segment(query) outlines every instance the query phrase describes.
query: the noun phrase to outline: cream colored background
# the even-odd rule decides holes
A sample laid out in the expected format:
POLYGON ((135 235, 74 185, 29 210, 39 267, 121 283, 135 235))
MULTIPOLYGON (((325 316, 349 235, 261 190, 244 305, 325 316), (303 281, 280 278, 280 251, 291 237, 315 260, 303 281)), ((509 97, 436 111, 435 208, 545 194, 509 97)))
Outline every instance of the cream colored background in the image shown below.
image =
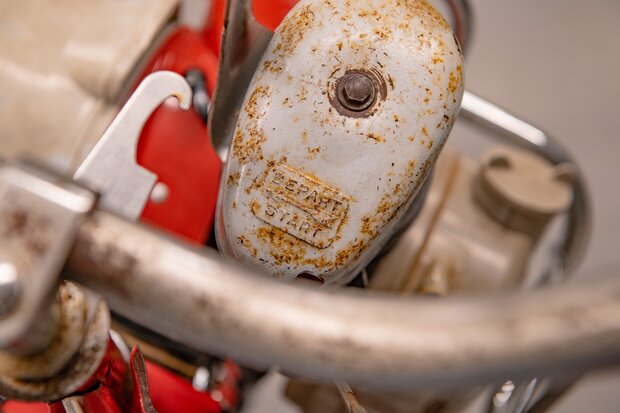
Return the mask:
MULTIPOLYGON (((588 253, 576 276, 583 279, 606 275, 620 275, 620 251, 618 239, 620 232, 620 131, 617 124, 620 118, 620 1, 616 0, 538 0, 471 0, 476 21, 476 30, 467 64, 467 88, 505 107, 542 127, 565 144, 581 164, 591 188, 595 215, 592 239, 588 253)), ((552 413, 620 413, 620 376, 616 373, 599 373, 582 382, 553 409, 552 413)))
MULTIPOLYGON (((467 56, 466 83, 468 89, 508 109, 544 129, 563 143, 580 163, 591 189, 594 211, 594 223, 590 247, 583 263, 574 277, 585 280, 606 275, 620 275, 620 217, 620 131, 618 124, 620 117, 620 0, 614 0, 519 0, 470 0, 475 18, 475 34, 467 56)), ((616 372, 596 373, 580 383, 550 412, 555 413, 620 413, 620 375, 616 372)), ((462 127, 455 129, 454 137, 461 146, 468 138, 462 127)))

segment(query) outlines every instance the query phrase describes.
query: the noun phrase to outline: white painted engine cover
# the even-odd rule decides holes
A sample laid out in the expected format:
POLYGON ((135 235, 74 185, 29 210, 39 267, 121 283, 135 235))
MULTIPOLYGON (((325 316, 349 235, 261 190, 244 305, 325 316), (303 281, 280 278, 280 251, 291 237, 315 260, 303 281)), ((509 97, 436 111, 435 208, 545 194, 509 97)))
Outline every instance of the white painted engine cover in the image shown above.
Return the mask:
POLYGON ((375 256, 397 229, 397 223, 420 190, 444 144, 458 113, 463 92, 462 55, 451 30, 438 12, 423 0, 303 0, 293 9, 278 29, 253 79, 240 114, 223 178, 217 214, 217 241, 223 253, 259 267, 275 276, 292 278, 302 273, 310 273, 323 279, 326 284, 343 284, 349 281, 375 256), (358 70, 370 75, 378 95, 375 105, 364 116, 337 109, 336 82, 347 73, 358 70))

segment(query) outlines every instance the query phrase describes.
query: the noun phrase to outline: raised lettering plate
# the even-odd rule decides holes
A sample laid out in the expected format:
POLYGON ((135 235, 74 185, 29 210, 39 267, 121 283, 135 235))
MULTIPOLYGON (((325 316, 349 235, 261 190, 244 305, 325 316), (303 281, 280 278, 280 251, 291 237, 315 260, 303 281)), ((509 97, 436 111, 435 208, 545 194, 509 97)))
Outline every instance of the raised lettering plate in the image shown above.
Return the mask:
POLYGON ((251 205, 252 212, 261 220, 317 248, 327 248, 333 243, 349 209, 349 198, 337 190, 302 172, 288 165, 277 165, 269 171, 263 187, 259 189, 257 199, 251 205))

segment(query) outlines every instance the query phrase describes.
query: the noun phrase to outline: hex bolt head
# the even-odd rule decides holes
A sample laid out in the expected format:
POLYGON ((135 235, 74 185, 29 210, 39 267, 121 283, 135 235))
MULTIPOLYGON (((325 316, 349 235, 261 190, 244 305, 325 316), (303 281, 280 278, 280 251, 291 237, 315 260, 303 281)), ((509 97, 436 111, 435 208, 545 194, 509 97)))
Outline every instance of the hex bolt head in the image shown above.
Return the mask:
POLYGON ((367 109, 373 105, 376 99, 376 86, 370 77, 363 73, 355 72, 346 74, 338 81, 337 92, 338 100, 343 107, 351 111, 359 112, 367 109))
POLYGON ((344 87, 344 93, 346 98, 351 101, 359 103, 362 103, 367 101, 373 92, 373 88, 372 81, 366 76, 362 74, 354 74, 345 80, 344 87))
POLYGON ((19 281, 17 271, 14 265, 7 261, 0 260, 0 319, 5 318, 9 315, 16 305, 19 300, 19 281))

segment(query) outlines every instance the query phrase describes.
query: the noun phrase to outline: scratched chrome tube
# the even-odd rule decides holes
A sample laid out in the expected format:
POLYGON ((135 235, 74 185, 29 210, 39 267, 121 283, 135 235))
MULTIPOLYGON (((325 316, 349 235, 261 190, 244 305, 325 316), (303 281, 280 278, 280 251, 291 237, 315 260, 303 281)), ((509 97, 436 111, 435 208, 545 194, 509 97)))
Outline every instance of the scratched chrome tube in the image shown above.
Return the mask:
POLYGON ((243 364, 257 368, 279 366, 285 373, 320 380, 345 380, 353 386, 395 390, 466 387, 489 382, 577 371, 615 363, 620 357, 620 278, 609 278, 599 283, 557 287, 553 289, 508 295, 445 299, 441 301, 349 292, 330 293, 277 282, 225 261, 216 252, 191 248, 146 228, 125 222, 108 214, 96 213, 82 229, 67 267, 75 280, 102 293, 116 313, 196 350, 232 357, 243 364))

